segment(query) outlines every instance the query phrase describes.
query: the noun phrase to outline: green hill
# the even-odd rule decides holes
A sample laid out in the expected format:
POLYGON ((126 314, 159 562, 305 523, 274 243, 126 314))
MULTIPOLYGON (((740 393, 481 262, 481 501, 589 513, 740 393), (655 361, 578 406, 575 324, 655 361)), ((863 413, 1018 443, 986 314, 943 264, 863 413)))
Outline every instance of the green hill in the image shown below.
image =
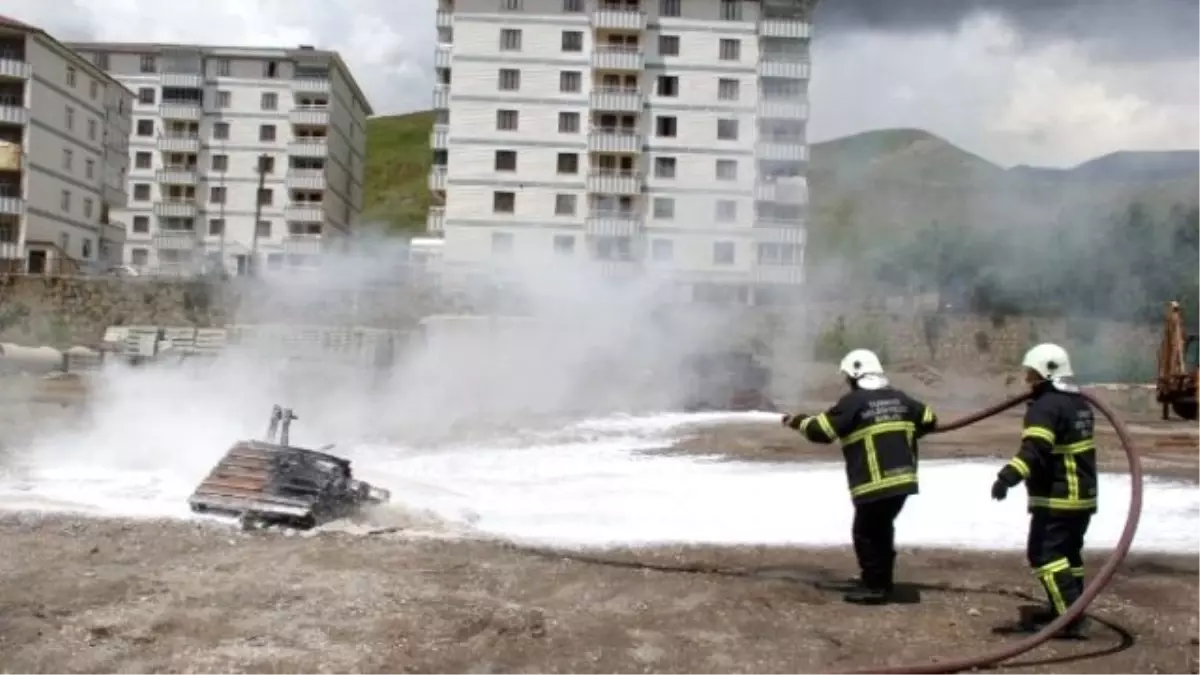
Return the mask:
POLYGON ((367 123, 367 132, 364 205, 364 220, 370 224, 377 224, 388 230, 400 233, 419 233, 424 231, 430 199, 427 181, 431 163, 429 141, 435 115, 431 111, 404 115, 370 118, 367 123))

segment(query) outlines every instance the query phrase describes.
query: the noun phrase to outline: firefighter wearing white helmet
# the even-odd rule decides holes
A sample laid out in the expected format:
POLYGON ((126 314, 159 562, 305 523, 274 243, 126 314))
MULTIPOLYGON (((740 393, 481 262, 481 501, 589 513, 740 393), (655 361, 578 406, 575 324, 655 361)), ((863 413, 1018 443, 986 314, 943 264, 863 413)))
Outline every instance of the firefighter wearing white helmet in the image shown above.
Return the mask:
POLYGON ((843 597, 848 602, 858 604, 883 604, 889 601, 894 587, 895 543, 895 521, 909 496, 918 493, 917 466, 917 439, 936 428, 936 417, 931 407, 890 385, 878 356, 870 350, 856 349, 846 355, 838 366, 851 390, 827 410, 817 415, 784 415, 782 424, 798 431, 812 442, 822 444, 841 443, 851 496, 856 509, 851 534, 861 577, 843 597))
MULTIPOLYGON (((1020 448, 1016 456, 1001 469, 992 488, 993 499, 1004 500, 1009 489, 1024 481, 1027 489, 1030 518, 1027 557, 1049 598, 1049 608, 1009 627, 1001 628, 1001 632, 1035 632, 1062 614, 1083 593, 1084 575, 1082 551, 1091 516, 1096 512, 1098 495, 1094 433, 1094 410, 1072 382, 1073 372, 1068 353, 1059 345, 1044 342, 1028 350, 1022 361, 1026 381, 1032 390, 1032 397, 1025 414, 1020 448)), ((1063 629, 1060 638, 1084 638, 1084 621, 1082 617, 1063 629)))

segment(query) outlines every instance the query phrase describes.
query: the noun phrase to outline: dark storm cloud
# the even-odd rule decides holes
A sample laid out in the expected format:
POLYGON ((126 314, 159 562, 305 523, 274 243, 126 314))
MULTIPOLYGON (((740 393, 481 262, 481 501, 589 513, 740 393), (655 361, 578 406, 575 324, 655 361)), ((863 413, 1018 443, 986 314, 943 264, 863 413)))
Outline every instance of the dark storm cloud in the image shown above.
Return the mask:
POLYGON ((1129 61, 1195 58, 1200 48, 1200 4, 1195 0, 819 0, 816 12, 816 21, 821 30, 833 33, 860 31, 901 32, 952 31, 964 20, 981 12, 1003 17, 1017 28, 1023 39, 1032 42, 1067 40, 1086 46, 1094 57, 1106 60, 1129 61))

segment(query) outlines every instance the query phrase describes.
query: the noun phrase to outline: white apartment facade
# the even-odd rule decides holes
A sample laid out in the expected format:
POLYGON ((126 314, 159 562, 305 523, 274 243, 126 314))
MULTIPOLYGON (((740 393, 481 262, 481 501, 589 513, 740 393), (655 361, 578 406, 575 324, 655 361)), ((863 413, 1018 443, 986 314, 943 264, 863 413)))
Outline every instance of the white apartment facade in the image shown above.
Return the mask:
POLYGON ((125 185, 132 93, 108 75, 40 29, 0 15, 0 271, 39 274, 72 274, 101 270, 119 262, 125 231, 114 213, 126 204, 125 185))
POLYGON ((191 274, 216 268, 234 274, 302 268, 318 262, 319 255, 350 233, 362 210, 366 144, 366 119, 373 110, 339 53, 303 46, 291 49, 124 43, 79 43, 72 46, 134 91, 133 129, 130 140, 129 205, 119 216, 128 225, 125 263, 160 273, 191 274))
POLYGON ((429 182, 435 198, 427 229, 445 236, 444 259, 447 266, 557 259, 593 260, 614 271, 663 270, 681 281, 696 299, 768 302, 773 290, 792 290, 802 282, 808 196, 806 179, 810 17, 815 0, 453 0, 442 0, 437 13, 434 162, 429 182))

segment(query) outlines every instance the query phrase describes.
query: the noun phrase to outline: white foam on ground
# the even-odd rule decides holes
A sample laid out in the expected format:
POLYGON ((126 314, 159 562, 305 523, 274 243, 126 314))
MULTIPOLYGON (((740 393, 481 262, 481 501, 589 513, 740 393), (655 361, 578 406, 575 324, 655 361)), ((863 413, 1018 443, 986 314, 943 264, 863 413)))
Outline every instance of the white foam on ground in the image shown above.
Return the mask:
MULTIPOLYGON (((444 521, 451 529, 549 544, 590 546, 682 543, 808 545, 847 545, 852 514, 841 461, 795 464, 720 462, 705 458, 642 454, 639 450, 663 446, 685 426, 726 421, 776 421, 775 414, 714 414, 623 417, 583 421, 553 435, 554 441, 523 448, 507 442, 490 447, 470 446, 425 451, 376 445, 337 449, 355 462, 356 476, 392 490, 394 509, 444 521)), ((187 518, 187 497, 232 439, 201 454, 181 455, 135 446, 125 437, 123 446, 99 448, 87 455, 34 453, 24 466, 0 474, 0 509, 60 511, 102 516, 187 518)), ((897 525, 899 544, 1001 550, 1023 548, 1026 522, 1023 488, 1016 489, 1004 504, 989 499, 997 462, 926 461, 921 466, 921 495, 911 498, 897 525)), ((1135 550, 1188 553, 1200 552, 1200 490, 1194 485, 1149 479, 1135 550)), ((1089 548, 1111 548, 1121 532, 1130 491, 1127 475, 1102 475, 1102 507, 1088 534, 1089 548)))

